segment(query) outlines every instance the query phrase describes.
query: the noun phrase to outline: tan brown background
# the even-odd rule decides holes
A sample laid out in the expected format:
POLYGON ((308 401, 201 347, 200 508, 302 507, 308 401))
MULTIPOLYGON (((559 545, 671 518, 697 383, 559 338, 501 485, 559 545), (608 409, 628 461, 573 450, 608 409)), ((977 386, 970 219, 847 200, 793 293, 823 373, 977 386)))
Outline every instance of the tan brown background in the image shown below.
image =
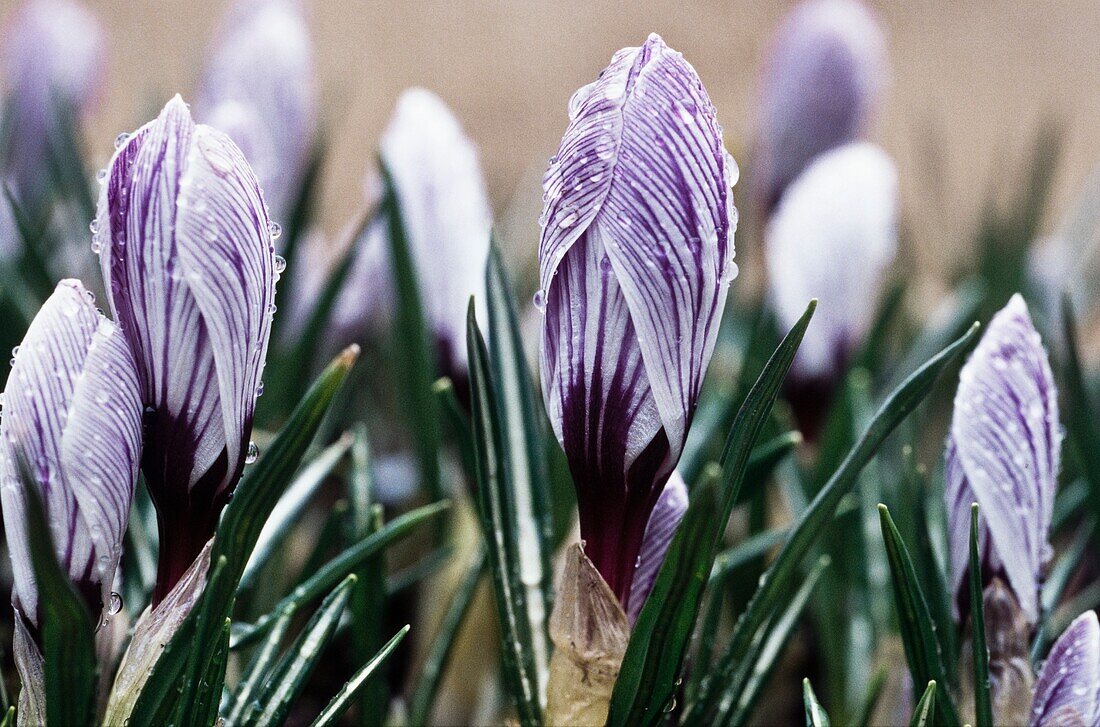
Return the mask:
MULTIPOLYGON (((760 58, 769 35, 789 2, 738 1, 682 3, 537 2, 516 0, 412 1, 316 0, 310 5, 325 123, 335 144, 327 174, 323 221, 330 234, 338 230, 359 200, 362 172, 371 162, 376 141, 399 90, 414 83, 434 89, 452 105, 480 146, 496 210, 505 208, 517 187, 523 199, 537 198, 532 180, 554 150, 566 122, 566 104, 573 89, 593 78, 619 46, 638 44, 656 30, 695 65, 717 105, 730 150, 740 158, 749 141, 760 58)), ((1066 123, 1068 145, 1055 187, 1055 210, 1063 209, 1100 155, 1100 3, 1089 0, 988 2, 900 1, 873 3, 888 31, 894 81, 873 134, 898 160, 902 174, 906 226, 912 233, 922 271, 933 275, 961 257, 981 206, 992 190, 1011 185, 1041 120, 1051 116, 1066 123), (933 145, 946 185, 937 192, 929 182, 929 145, 933 145)), ((88 0, 111 29, 111 82, 108 95, 92 124, 95 149, 106 159, 116 132, 135 126, 173 91, 189 97, 224 1, 88 0)), ((537 231, 535 215, 529 221, 532 244, 537 231)))

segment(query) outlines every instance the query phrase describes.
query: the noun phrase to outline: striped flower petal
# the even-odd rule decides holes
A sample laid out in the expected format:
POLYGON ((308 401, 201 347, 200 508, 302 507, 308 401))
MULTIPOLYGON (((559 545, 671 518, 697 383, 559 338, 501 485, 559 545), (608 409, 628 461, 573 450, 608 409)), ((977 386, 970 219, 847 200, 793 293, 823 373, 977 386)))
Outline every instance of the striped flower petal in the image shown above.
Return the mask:
POLYGON ((476 147, 465 134, 455 116, 442 100, 427 90, 414 87, 403 92, 380 142, 380 153, 394 184, 429 323, 440 346, 445 372, 464 378, 466 366, 465 312, 470 296, 474 294, 479 318, 484 319, 484 277, 490 242, 491 213, 476 147))
POLYGON ((789 328, 800 318, 810 298, 819 299, 818 311, 801 344, 794 366, 796 378, 832 380, 842 372, 848 354, 859 344, 873 320, 878 290, 883 274, 893 261, 897 251, 897 170, 892 160, 879 148, 868 143, 852 143, 822 154, 789 186, 767 227, 765 257, 769 278, 769 297, 782 327, 789 328))
POLYGON ((0 428, 0 494, 14 575, 14 604, 37 626, 38 600, 26 537, 24 484, 20 475, 20 461, 29 467, 44 504, 59 562, 95 612, 108 601, 129 513, 141 449, 141 410, 136 369, 128 346, 117 327, 97 312, 89 292, 76 280, 62 281, 33 320, 15 358, 4 397, 4 413, 0 428))
POLYGON ((673 537, 688 508, 688 493, 686 485, 678 471, 674 471, 662 491, 648 521, 631 586, 630 596, 627 605, 627 614, 631 625, 636 621, 653 587, 673 537))
POLYGON ((244 152, 258 179, 273 217, 286 223, 298 197, 317 132, 318 99, 314 75, 312 42, 301 5, 297 0, 238 0, 223 23, 219 40, 206 68, 196 103, 196 117, 227 133, 244 152), (239 115, 243 113, 253 116, 254 121, 229 128, 223 125, 228 114, 239 115))
POLYGON ((712 105, 692 66, 654 34, 640 47, 620 50, 596 82, 577 91, 570 103, 571 122, 544 178, 545 202, 539 251, 541 288, 536 301, 545 311, 541 361, 544 396, 554 429, 568 456, 578 490, 582 530, 589 554, 618 596, 625 601, 648 515, 679 457, 713 347, 730 279, 735 273, 732 234, 737 220, 730 189, 738 172, 725 149, 712 105))
POLYGON ((965 507, 966 515, 955 511, 951 516, 952 576, 956 594, 968 578, 965 554, 969 541, 969 501, 957 494, 967 489, 979 505, 994 559, 983 564, 990 570, 1002 570, 1030 623, 1036 622, 1039 610, 1038 597, 1042 574, 1051 552, 1048 537, 1060 460, 1061 438, 1056 390, 1048 357, 1022 298, 1017 294, 992 320, 977 347, 962 370, 955 399, 948 451, 954 449, 958 464, 948 466, 948 508, 965 507))
POLYGON ((1095 612, 1089 611, 1077 617, 1054 644, 1041 670, 1035 686, 1030 723, 1033 727, 1056 727, 1076 725, 1092 727, 1100 723, 1100 626, 1095 612))
POLYGON ((765 211, 771 211, 787 187, 816 156, 830 149, 857 139, 864 130, 886 79, 885 39, 879 24, 865 4, 856 0, 809 0, 796 6, 787 16, 778 31, 764 65, 753 190, 765 211))
POLYGON ((148 426, 143 468, 162 521, 162 565, 157 594, 164 595, 212 534, 219 513, 242 472, 274 308, 274 250, 268 217, 255 177, 237 147, 221 132, 194 122, 179 96, 167 104, 159 118, 139 130, 116 152, 99 205, 96 236, 112 308, 137 361, 148 426))

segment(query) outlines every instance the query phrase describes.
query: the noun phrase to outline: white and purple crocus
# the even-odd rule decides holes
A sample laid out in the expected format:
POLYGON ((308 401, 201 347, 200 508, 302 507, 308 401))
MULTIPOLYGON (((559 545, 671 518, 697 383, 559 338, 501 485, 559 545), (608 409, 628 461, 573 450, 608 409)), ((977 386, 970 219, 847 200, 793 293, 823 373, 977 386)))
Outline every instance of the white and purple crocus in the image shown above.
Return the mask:
POLYGON ((313 62, 313 46, 301 3, 297 0, 236 0, 221 25, 217 42, 206 66, 195 104, 196 118, 224 132, 238 145, 258 178, 273 219, 287 224, 300 196, 318 131, 318 101, 313 62))
POLYGON ((185 103, 177 95, 160 114, 121 143, 111 161, 99 201, 94 244, 99 251, 111 309, 133 353, 144 407, 145 445, 141 467, 158 512, 160 535, 160 562, 154 600, 159 602, 213 534, 220 512, 243 472, 275 305, 276 260, 271 224, 256 178, 236 145, 224 134, 208 126, 195 124, 185 103))
POLYGON ((106 51, 102 25, 86 7, 72 0, 27 0, 13 13, 3 32, 2 50, 6 96, 4 111, 7 139, 0 165, 7 182, 23 205, 33 208, 35 214, 43 213, 39 208, 48 190, 49 170, 55 159, 61 119, 77 117, 90 109, 99 95, 105 73, 106 51))
POLYGON ((14 580, 12 601, 15 612, 15 656, 24 686, 23 720, 30 724, 36 711, 33 694, 41 689, 40 654, 34 639, 40 625, 39 602, 26 529, 26 488, 34 487, 44 509, 59 564, 94 615, 113 611, 111 593, 132 500, 142 446, 141 405, 137 375, 131 351, 118 327, 97 311, 90 292, 77 280, 62 280, 37 313, 15 354, 4 397, 2 422, 0 426, 0 500, 14 580))
POLYGON ((821 153, 858 139, 865 131, 886 81, 885 38, 876 18, 861 0, 804 0, 784 18, 765 60, 760 99, 752 185, 758 204, 766 215, 775 207, 787 186, 821 153))
POLYGON ((642 46, 620 50, 597 80, 576 92, 569 104, 570 124, 544 178, 545 201, 539 250, 540 284, 537 303, 544 311, 541 351, 541 380, 547 409, 556 435, 567 456, 577 492, 580 523, 586 551, 625 608, 632 609, 631 586, 649 517, 681 454, 713 348, 730 280, 735 275, 733 239, 736 217, 731 190, 737 175, 736 164, 725 150, 715 110, 693 67, 654 34, 642 46))
POLYGON ((1029 721, 1030 727, 1097 727, 1100 723, 1100 627, 1095 611, 1089 611, 1077 617, 1055 643, 1040 671, 1034 690, 1029 721))
POLYGON ((1022 297, 1016 295, 994 316, 977 347, 961 371, 945 455, 945 494, 949 524, 951 577, 959 611, 969 610, 964 596, 969 568, 970 504, 977 501, 981 509, 980 546, 984 581, 997 577, 1008 585, 1022 613, 1030 625, 1036 623, 1040 615, 1039 594, 1043 572, 1051 554, 1049 532, 1060 461, 1061 433, 1056 389, 1048 357, 1022 297))

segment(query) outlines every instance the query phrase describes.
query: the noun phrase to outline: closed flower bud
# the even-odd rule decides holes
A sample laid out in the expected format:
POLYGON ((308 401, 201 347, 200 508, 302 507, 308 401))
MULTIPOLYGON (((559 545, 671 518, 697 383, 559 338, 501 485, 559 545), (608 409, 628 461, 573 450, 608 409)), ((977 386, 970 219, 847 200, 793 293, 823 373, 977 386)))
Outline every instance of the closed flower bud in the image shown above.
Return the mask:
POLYGON ((817 155, 858 138, 866 127, 886 79, 885 41, 880 26, 866 6, 858 0, 807 0, 794 8, 782 23, 764 65, 753 185, 754 195, 766 212, 773 208, 786 188, 817 155))
POLYGON ((37 204, 44 193, 50 167, 62 116, 86 112, 97 96, 103 80, 105 67, 105 44, 101 24, 84 6, 71 0, 27 0, 13 15, 3 34, 3 63, 6 73, 7 102, 5 111, 8 136, 2 166, 9 175, 12 188, 24 204, 37 204))
POLYGON ((971 502, 980 504, 981 521, 979 539, 984 583, 997 576, 1006 581, 1027 623, 1035 624, 1039 615, 1039 590, 1051 550, 1048 540, 1059 467, 1062 436, 1056 390, 1048 357, 1022 298, 1017 294, 994 316, 973 354, 961 370, 945 457, 945 494, 948 517, 951 574, 957 609, 966 611, 971 502))
POLYGON ((813 438, 830 396, 853 351, 862 341, 872 321, 883 275, 892 263, 897 251, 897 172, 893 161, 878 147, 863 142, 849 144, 822 154, 789 186, 767 226, 765 257, 769 280, 769 299, 783 328, 795 324, 811 297, 819 300, 818 310, 797 353, 787 392, 805 435, 813 438))
POLYGON ((110 593, 128 519, 141 449, 141 407, 136 370, 131 352, 117 326, 97 312, 90 293, 77 280, 63 280, 37 313, 16 353, 4 395, 0 437, 0 497, 14 577, 13 603, 31 625, 39 625, 39 604, 25 523, 25 487, 34 486, 43 504, 59 563, 95 615, 110 604, 110 593))
POLYGON ((287 223, 299 196, 317 132, 318 100, 314 72, 312 43, 300 2, 296 0, 238 0, 222 25, 219 38, 200 85, 196 107, 196 117, 227 134, 239 147, 255 172, 272 215, 278 222, 287 223))
POLYGON ((535 302, 545 311, 540 358, 543 394, 555 434, 565 451, 576 487, 582 535, 587 553, 626 609, 636 562, 652 509, 680 457, 713 348, 730 280, 735 274, 733 239, 736 217, 731 191, 738 170, 723 145, 715 110, 694 69, 655 34, 643 46, 619 50, 598 80, 575 93, 570 103, 570 124, 544 178, 545 202, 539 251, 540 289, 535 302))
POLYGON ((196 125, 178 95, 166 105, 158 118, 137 130, 114 154, 100 199, 95 234, 111 308, 134 354, 145 412, 145 445, 142 468, 158 513, 160 528, 160 565, 155 600, 159 601, 212 536, 220 512, 242 474, 274 309, 275 280, 273 234, 257 180, 237 147, 224 134, 206 125, 196 125))
MULTIPOLYGON (((438 347, 442 372, 460 382, 466 378, 467 359, 465 311, 471 294, 475 297, 479 319, 484 320, 484 278, 490 243, 491 213, 476 147, 464 133, 457 119, 440 98, 425 89, 413 88, 403 92, 380 142, 380 157, 390 175, 415 268, 428 323, 438 347)), ((387 285, 392 273, 379 278, 377 248, 363 251, 359 286, 387 285)), ((383 241, 370 235, 363 239, 365 244, 378 245, 383 241)), ((383 303, 376 294, 363 299, 377 305, 383 303)), ((388 260, 388 245, 382 247, 388 260)), ((375 311, 363 311, 370 317, 375 311)))
POLYGON ((1033 727, 1047 727, 1072 726, 1092 727, 1100 723, 1100 626, 1095 612, 1089 611, 1077 617, 1055 643, 1040 672, 1035 687, 1029 724, 1033 727))

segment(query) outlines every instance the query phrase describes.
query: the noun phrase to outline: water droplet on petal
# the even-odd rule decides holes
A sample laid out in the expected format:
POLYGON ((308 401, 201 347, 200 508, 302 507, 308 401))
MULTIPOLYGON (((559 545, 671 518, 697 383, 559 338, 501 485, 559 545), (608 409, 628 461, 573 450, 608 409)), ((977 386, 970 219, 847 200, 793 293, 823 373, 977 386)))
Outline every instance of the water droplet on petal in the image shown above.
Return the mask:
POLYGON ((558 227, 564 229, 573 226, 577 222, 578 216, 576 212, 570 212, 558 222, 558 227))
POLYGON ((245 459, 245 464, 251 464, 257 461, 260 453, 258 445, 251 440, 248 445, 247 453, 245 459))
POLYGON ((116 150, 122 147, 127 141, 130 137, 130 134, 126 132, 122 132, 116 136, 114 143, 114 147, 116 150))
POLYGON ((107 613, 110 615, 118 614, 122 610, 123 602, 121 595, 116 592, 111 592, 109 596, 109 601, 107 605, 107 613))
POLYGON ((282 232, 281 226, 276 222, 270 220, 268 228, 271 239, 274 240, 279 238, 282 232))
POLYGON ((275 255, 273 264, 274 266, 274 270, 277 275, 281 275, 285 271, 287 264, 286 260, 280 255, 275 255))
POLYGON ((263 395, 264 391, 264 383, 262 380, 258 382, 256 389, 255 394, 257 398, 263 395))
POLYGON ((105 182, 106 178, 107 178, 108 172, 106 168, 102 168, 97 171, 96 176, 96 180, 101 183, 105 182))
POLYGON ((98 233, 99 228, 98 219, 93 219, 89 224, 89 229, 92 234, 95 235, 98 233))
POLYGON ((544 313, 546 306, 546 297, 544 291, 540 289, 534 294, 532 302, 536 309, 544 313))

